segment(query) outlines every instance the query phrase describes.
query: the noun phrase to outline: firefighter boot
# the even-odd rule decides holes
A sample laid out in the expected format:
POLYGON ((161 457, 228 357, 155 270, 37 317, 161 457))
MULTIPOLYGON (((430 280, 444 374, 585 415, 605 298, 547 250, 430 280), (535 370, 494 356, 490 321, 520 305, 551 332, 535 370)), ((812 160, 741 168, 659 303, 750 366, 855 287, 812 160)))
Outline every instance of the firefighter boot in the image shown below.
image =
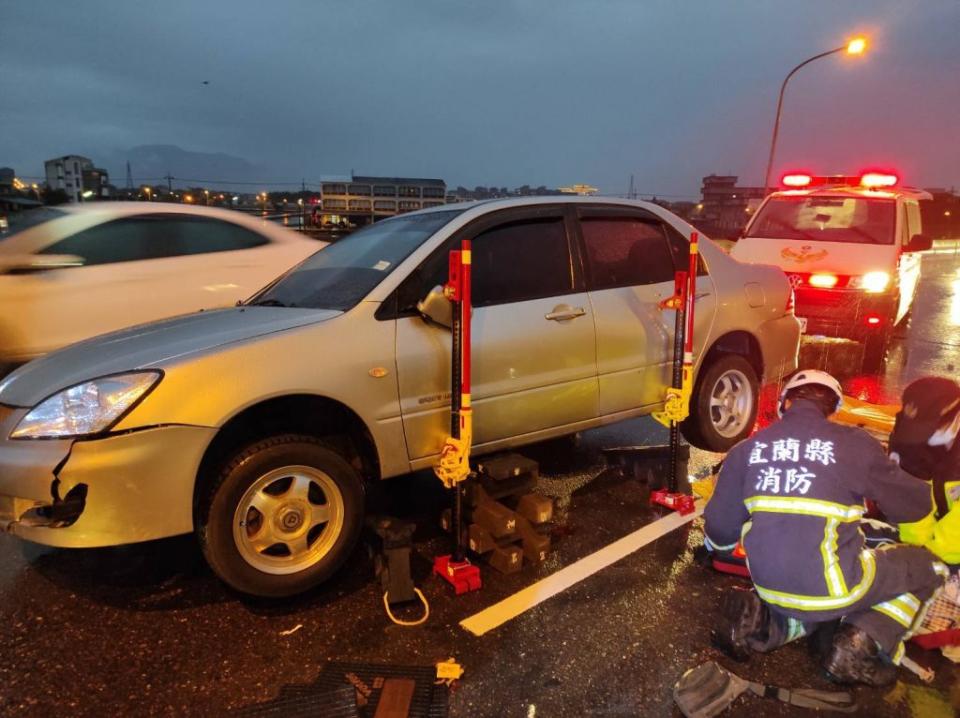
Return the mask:
POLYGON ((751 651, 748 639, 768 632, 770 617, 769 610, 759 598, 755 591, 732 590, 725 593, 721 600, 720 609, 720 619, 717 626, 711 633, 712 644, 730 657, 740 662, 748 660, 751 651))
POLYGON ((875 687, 885 687, 896 681, 896 667, 868 634, 857 626, 845 623, 836 631, 831 650, 827 653, 823 666, 832 680, 839 683, 862 683, 875 687))

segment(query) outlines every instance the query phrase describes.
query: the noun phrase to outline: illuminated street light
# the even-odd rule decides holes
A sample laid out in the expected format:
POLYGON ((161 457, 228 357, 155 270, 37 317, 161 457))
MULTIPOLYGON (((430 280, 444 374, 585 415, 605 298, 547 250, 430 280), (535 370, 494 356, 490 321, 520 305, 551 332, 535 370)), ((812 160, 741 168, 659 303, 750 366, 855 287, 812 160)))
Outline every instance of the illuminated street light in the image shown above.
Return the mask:
POLYGON ((796 66, 787 74, 781 86, 779 94, 768 162, 766 170, 764 186, 766 196, 770 191, 770 179, 778 135, 784 95, 787 84, 793 75, 803 67, 818 59, 839 53, 845 53, 849 55, 862 55, 865 51, 867 46, 866 39, 862 37, 854 37, 846 45, 821 53, 807 59, 796 66))
POLYGON ((857 55, 865 53, 867 43, 865 37, 855 37, 848 42, 846 49, 847 54, 852 55, 857 55))

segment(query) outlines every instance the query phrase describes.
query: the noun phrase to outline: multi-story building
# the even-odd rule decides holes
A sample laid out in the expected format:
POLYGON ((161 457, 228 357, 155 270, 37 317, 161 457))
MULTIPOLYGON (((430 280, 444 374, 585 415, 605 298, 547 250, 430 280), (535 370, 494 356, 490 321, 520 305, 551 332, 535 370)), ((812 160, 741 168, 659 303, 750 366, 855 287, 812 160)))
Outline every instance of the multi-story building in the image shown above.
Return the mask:
POLYGON ((701 202, 695 205, 691 214, 690 221, 709 236, 713 238, 736 238, 745 226, 751 215, 759 206, 765 195, 765 189, 761 187, 747 187, 737 186, 738 176, 723 176, 711 174, 702 178, 701 202))
POLYGON ((321 226, 354 226, 368 224, 377 220, 402 213, 445 204, 447 198, 445 181, 437 179, 360 176, 353 176, 347 181, 326 181, 321 184, 321 198, 319 208, 314 212, 315 223, 321 226))
POLYGON ((46 182, 49 189, 65 191, 71 203, 81 202, 87 199, 101 199, 109 197, 109 177, 106 170, 95 167, 91 160, 81 156, 69 155, 45 161, 46 182))

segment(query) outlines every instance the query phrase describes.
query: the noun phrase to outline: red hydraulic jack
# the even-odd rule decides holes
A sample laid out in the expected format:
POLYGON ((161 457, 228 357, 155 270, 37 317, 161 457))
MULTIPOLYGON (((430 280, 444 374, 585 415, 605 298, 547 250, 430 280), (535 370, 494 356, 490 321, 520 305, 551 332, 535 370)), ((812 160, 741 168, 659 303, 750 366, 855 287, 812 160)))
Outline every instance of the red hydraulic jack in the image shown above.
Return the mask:
POLYGON ((693 344, 694 312, 699 255, 698 234, 694 231, 690 236, 689 271, 678 271, 675 275, 675 294, 662 302, 661 308, 676 310, 672 386, 668 389, 663 412, 654 413, 655 419, 670 429, 670 472, 667 489, 652 491, 649 502, 687 515, 695 510, 694 497, 678 492, 678 482, 680 439, 679 424, 689 415, 689 403, 692 392, 693 370, 693 344))
POLYGON ((462 523, 463 501, 461 484, 470 474, 469 458, 472 441, 471 374, 471 242, 463 239, 460 250, 450 251, 449 277, 443 293, 452 304, 451 433, 444 445, 435 473, 445 486, 455 491, 452 512, 453 554, 435 557, 433 571, 453 586, 457 595, 481 589, 481 578, 479 568, 470 563, 465 554, 462 523))

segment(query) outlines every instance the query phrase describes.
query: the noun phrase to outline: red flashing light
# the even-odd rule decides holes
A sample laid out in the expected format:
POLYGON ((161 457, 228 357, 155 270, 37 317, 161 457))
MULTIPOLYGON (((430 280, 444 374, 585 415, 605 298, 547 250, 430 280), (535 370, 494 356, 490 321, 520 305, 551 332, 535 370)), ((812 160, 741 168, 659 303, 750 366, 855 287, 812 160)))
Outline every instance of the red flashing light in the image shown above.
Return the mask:
POLYGON ((809 278, 808 282, 810 286, 818 288, 823 288, 827 289, 836 287, 838 283, 838 276, 831 274, 812 274, 809 278))
POLYGON ((882 323, 882 319, 879 315, 875 314, 868 314, 865 318, 866 324, 872 326, 878 326, 882 323))
POLYGON ((784 186, 796 188, 801 188, 810 186, 813 179, 809 174, 791 173, 783 176, 781 182, 784 186))
POLYGON ((860 179, 861 186, 868 188, 892 187, 898 184, 899 178, 896 174, 873 172, 867 172, 862 175, 860 179))

